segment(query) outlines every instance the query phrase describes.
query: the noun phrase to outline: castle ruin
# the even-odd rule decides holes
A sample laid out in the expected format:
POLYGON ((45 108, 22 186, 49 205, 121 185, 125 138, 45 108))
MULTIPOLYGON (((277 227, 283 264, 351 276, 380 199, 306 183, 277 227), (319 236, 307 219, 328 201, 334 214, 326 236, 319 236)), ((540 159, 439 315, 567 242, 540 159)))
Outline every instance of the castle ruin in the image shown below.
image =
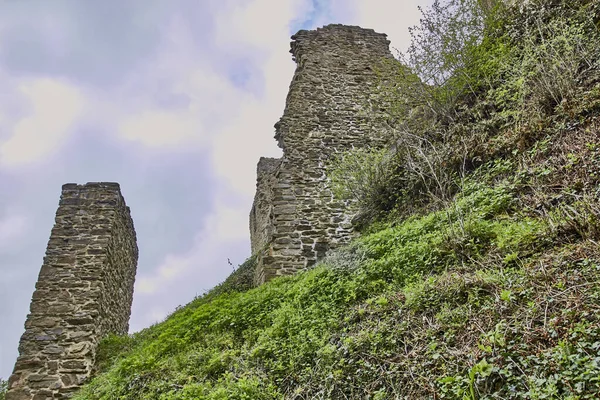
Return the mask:
POLYGON ((291 50, 297 66, 289 91, 283 116, 275 126, 275 137, 283 151, 282 159, 260 158, 257 169, 257 190, 250 216, 251 249, 259 258, 254 282, 259 284, 281 275, 288 275, 311 266, 324 256, 328 250, 349 241, 353 234, 351 223, 353 212, 352 203, 335 200, 329 186, 325 171, 329 161, 337 153, 357 148, 376 148, 384 146, 390 136, 389 130, 374 117, 382 111, 375 107, 379 86, 389 68, 389 61, 394 59, 389 50, 389 42, 384 34, 354 26, 329 25, 312 31, 302 30, 292 37, 291 50))
MULTIPOLYGON (((327 251, 349 241, 354 234, 352 229, 353 203, 334 199, 325 172, 333 155, 355 148, 378 148, 386 144, 391 134, 376 116, 381 115, 378 86, 389 70, 389 60, 393 61, 386 35, 355 26, 329 25, 313 31, 302 30, 292 37, 291 50, 297 66, 290 88, 283 117, 275 124, 277 142, 284 152, 280 159, 260 158, 257 170, 257 190, 250 216, 251 252, 259 256, 254 282, 260 284, 277 276, 291 274, 309 267, 325 256, 327 251)), ((110 333, 127 334, 138 255, 133 222, 117 183, 88 183, 84 185, 64 184, 55 220, 19 346, 19 355, 10 379, 6 400, 39 400, 68 398, 92 375, 99 341, 110 333)))
POLYGON ((126 205, 117 183, 89 183, 85 185, 63 184, 58 210, 36 286, 25 325, 25 331, 20 340, 18 357, 9 384, 6 400, 37 400, 69 398, 90 375, 94 365, 97 346, 101 338, 110 333, 126 334, 128 330, 138 255, 135 232, 129 209, 126 205))

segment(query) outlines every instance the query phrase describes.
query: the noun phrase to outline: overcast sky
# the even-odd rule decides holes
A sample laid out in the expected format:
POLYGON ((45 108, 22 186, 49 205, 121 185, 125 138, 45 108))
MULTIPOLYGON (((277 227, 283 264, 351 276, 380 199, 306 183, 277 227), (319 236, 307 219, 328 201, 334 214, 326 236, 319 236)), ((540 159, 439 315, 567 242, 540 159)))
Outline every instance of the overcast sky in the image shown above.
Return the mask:
POLYGON ((132 333, 162 319, 169 313, 222 281, 232 270, 228 258, 237 266, 250 255, 248 217, 254 193, 256 164, 260 156, 279 156, 273 125, 281 116, 295 65, 289 53, 290 35, 301 29, 313 29, 333 22, 358 25, 388 34, 394 48, 405 49, 408 43, 408 27, 419 22, 417 6, 429 0, 64 0, 0 0, 0 323, 0 377, 7 379, 11 373, 34 286, 43 259, 63 183, 118 181, 134 220, 140 253, 131 321, 132 333))

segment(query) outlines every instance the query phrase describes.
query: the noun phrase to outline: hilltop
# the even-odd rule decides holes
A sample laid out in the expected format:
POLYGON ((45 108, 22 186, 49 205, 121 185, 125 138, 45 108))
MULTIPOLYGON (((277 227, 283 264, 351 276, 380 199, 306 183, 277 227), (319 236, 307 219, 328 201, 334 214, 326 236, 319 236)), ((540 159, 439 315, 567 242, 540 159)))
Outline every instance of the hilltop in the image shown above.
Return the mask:
POLYGON ((413 44, 399 66, 390 62, 397 79, 381 81, 380 103, 387 113, 376 116, 395 133, 393 146, 377 150, 358 149, 341 154, 328 170, 335 196, 358 207, 352 224, 362 235, 331 252, 311 269, 253 286, 256 257, 251 257, 220 286, 172 313, 166 320, 131 336, 111 336, 101 342, 94 379, 75 395, 75 399, 531 399, 591 399, 600 397, 600 246, 600 58, 600 2, 593 0, 532 1, 510 5, 492 1, 451 0, 425 10, 421 26, 413 29, 413 44))

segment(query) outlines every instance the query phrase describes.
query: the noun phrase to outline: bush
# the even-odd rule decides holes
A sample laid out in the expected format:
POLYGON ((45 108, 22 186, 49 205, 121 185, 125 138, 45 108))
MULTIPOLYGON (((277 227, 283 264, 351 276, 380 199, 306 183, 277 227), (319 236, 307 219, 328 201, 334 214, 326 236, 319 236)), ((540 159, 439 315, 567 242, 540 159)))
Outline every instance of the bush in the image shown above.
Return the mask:
POLYGON ((102 345, 111 354, 106 371, 80 390, 75 399, 192 399, 427 398, 535 398, 537 392, 554 399, 571 394, 596 399, 600 389, 597 382, 598 368, 593 359, 599 343, 597 314, 600 274, 597 258, 578 262, 588 251, 553 248, 558 241, 547 230, 542 218, 534 219, 523 216, 515 205, 516 189, 506 181, 490 186, 468 178, 463 191, 447 209, 388 224, 378 231, 364 235, 348 247, 340 248, 313 269, 288 277, 278 278, 251 290, 226 290, 199 298, 133 338, 110 338, 102 345), (572 324, 587 315, 588 325, 580 327, 572 324), (557 383, 544 388, 543 379, 557 383), (540 381, 530 382, 532 374, 540 381))
POLYGON ((336 197, 346 200, 352 206, 358 208, 358 214, 353 221, 354 225, 359 228, 368 225, 383 214, 392 210, 402 193, 397 189, 402 186, 403 177, 402 172, 395 163, 397 160, 393 154, 384 149, 379 150, 356 149, 338 155, 332 162, 328 170, 333 192, 336 197))
POLYGON ((436 0, 431 7, 423 10, 421 25, 411 30, 412 42, 406 54, 401 55, 402 65, 389 63, 396 70, 395 78, 381 81, 381 97, 388 114, 376 117, 395 133, 390 151, 357 151, 341 156, 333 174, 338 194, 357 203, 365 225, 395 210, 400 217, 426 205, 429 211, 446 207, 456 193, 461 191, 464 179, 482 164, 499 159, 515 159, 517 152, 526 150, 551 131, 557 134, 561 127, 578 126, 588 115, 600 112, 599 70, 600 34, 598 27, 600 2, 583 0, 575 1, 558 0, 550 2, 539 0, 508 6, 503 2, 476 0, 436 0))
MULTIPOLYGON (((161 324, 156 324, 132 335, 110 335, 102 339, 99 345, 93 375, 101 374, 121 361, 124 355, 135 351, 143 342, 155 339, 157 336, 156 326, 161 324)), ((256 256, 251 256, 221 283, 202 296, 195 298, 191 303, 184 307, 179 307, 165 319, 183 318, 196 308, 201 307, 215 298, 229 294, 240 293, 250 290, 254 287, 253 281, 256 262, 256 256)))
POLYGON ((544 116, 552 113, 556 107, 572 100, 582 92, 582 88, 592 80, 599 66, 597 54, 600 50, 600 37, 594 21, 594 15, 589 12, 588 7, 573 7, 573 2, 560 2, 558 7, 548 7, 536 0, 529 5, 537 12, 533 14, 528 11, 527 15, 532 15, 521 28, 518 37, 522 42, 520 48, 521 68, 519 72, 524 81, 524 91, 525 107, 544 116))
MULTIPOLYGON (((403 63, 390 62, 388 66, 394 73, 395 79, 389 79, 390 73, 383 74, 380 97, 388 112, 384 115, 373 115, 394 133, 390 150, 373 151, 357 150, 338 157, 331 174, 338 196, 355 201, 359 209, 359 227, 370 223, 394 209, 401 215, 407 215, 426 204, 432 205, 434 210, 445 207, 458 190, 466 168, 464 157, 469 135, 451 137, 453 133, 451 127, 459 117, 459 101, 468 94, 473 95, 479 90, 476 83, 482 74, 478 69, 480 60, 485 58, 479 51, 488 17, 477 0, 436 0, 430 8, 422 9, 421 25, 411 29, 412 43, 407 53, 399 55, 403 63)), ((486 2, 486 8, 491 16, 491 2, 486 2)))
POLYGON ((6 393, 8 389, 8 382, 0 378, 0 400, 4 400, 5 398, 6 393))
POLYGON ((469 68, 473 63, 474 52, 483 39, 486 17, 480 2, 476 0, 435 0, 429 8, 421 9, 422 15, 420 25, 410 28, 410 32, 412 39, 411 44, 407 52, 402 58, 414 73, 418 75, 429 90, 424 92, 429 94, 426 105, 438 116, 452 120, 455 112, 455 102, 469 85, 477 85, 469 68))
POLYGON ((255 255, 245 260, 237 269, 226 278, 226 280, 209 291, 206 296, 209 297, 213 297, 223 293, 236 292, 241 292, 246 291, 254 287, 254 276, 257 259, 255 255))

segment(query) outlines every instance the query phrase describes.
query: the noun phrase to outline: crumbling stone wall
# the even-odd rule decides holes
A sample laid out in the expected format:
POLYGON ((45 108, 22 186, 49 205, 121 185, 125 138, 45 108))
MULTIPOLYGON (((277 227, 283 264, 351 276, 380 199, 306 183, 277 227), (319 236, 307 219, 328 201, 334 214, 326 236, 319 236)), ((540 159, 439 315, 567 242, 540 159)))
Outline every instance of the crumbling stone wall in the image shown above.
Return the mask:
POLYGON ((10 380, 6 400, 35 400, 68 398, 90 375, 94 364, 97 346, 100 339, 109 333, 124 334, 128 331, 138 253, 133 222, 117 183, 89 183, 84 185, 70 184, 63 185, 61 198, 32 301, 19 346, 19 355, 10 380))
POLYGON ((272 211, 274 204, 273 191, 276 184, 275 174, 281 163, 280 159, 261 157, 257 166, 257 190, 250 216, 250 221, 251 249, 253 255, 259 252, 262 248, 270 239, 273 233, 272 211))
POLYGON ((377 86, 386 73, 391 73, 389 67, 392 57, 386 35, 354 26, 330 25, 311 31, 302 30, 292 36, 291 50, 297 66, 290 88, 283 117, 276 125, 276 139, 283 152, 281 160, 261 159, 258 165, 257 191, 250 217, 252 251, 259 254, 255 282, 259 284, 276 276, 290 274, 308 267, 324 256, 329 249, 348 241, 353 235, 350 221, 353 215, 352 205, 335 199, 329 187, 325 170, 333 154, 355 148, 379 147, 384 145, 392 134, 375 116, 380 115, 377 86))

